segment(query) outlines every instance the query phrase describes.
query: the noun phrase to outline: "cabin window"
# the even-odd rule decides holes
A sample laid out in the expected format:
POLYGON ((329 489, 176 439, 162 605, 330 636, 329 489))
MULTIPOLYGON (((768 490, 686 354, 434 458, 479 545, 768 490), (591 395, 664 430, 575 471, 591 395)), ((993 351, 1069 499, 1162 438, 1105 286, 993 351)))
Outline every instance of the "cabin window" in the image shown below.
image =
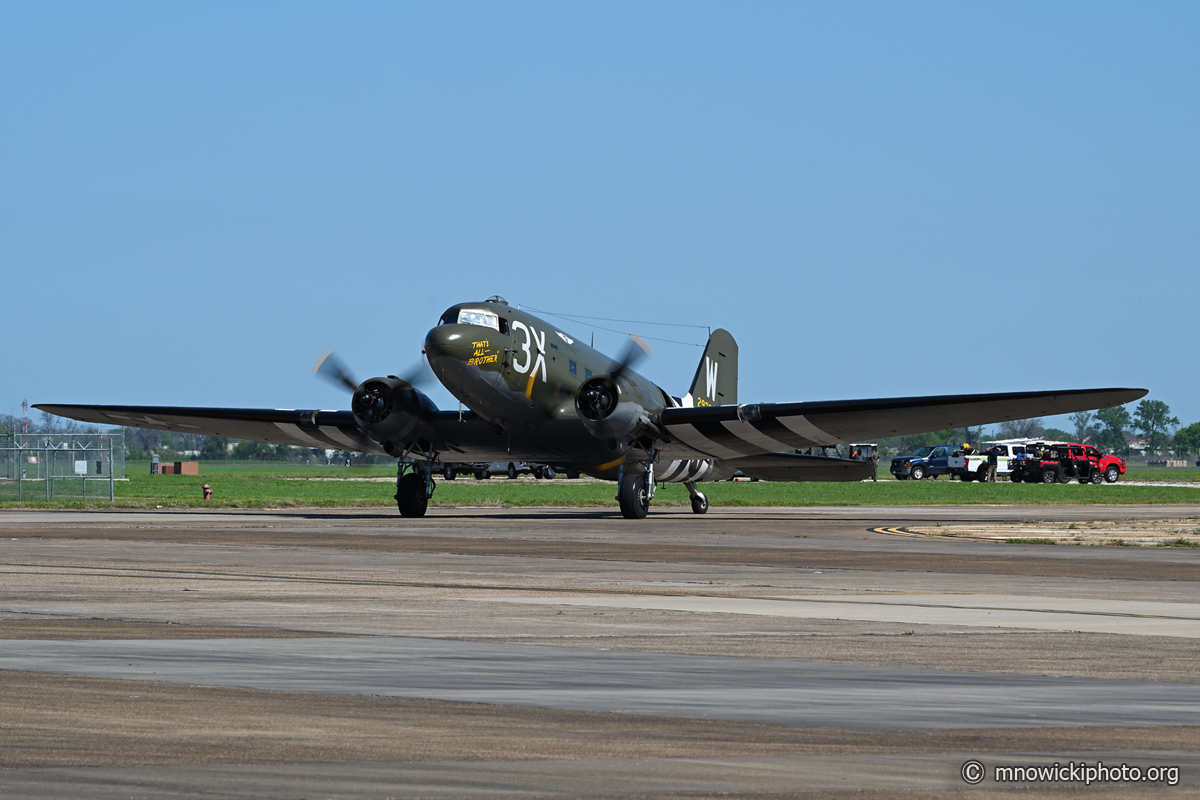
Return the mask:
POLYGON ((488 313, 484 311, 463 309, 459 313, 457 322, 461 324, 473 325, 491 328, 500 331, 499 319, 496 314, 488 313))
POLYGON ((577 375, 577 366, 575 360, 569 360, 569 370, 571 375, 577 375))

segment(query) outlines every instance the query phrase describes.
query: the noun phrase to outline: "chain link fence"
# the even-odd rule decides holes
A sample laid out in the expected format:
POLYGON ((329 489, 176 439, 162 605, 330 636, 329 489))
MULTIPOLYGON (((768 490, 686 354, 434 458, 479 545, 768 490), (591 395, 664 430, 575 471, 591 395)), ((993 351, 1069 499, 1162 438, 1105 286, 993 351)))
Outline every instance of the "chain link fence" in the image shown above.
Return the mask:
POLYGON ((109 434, 48 434, 8 435, 0 438, 0 501, 41 502, 74 499, 114 500, 115 480, 125 478, 125 450, 123 433, 109 434))

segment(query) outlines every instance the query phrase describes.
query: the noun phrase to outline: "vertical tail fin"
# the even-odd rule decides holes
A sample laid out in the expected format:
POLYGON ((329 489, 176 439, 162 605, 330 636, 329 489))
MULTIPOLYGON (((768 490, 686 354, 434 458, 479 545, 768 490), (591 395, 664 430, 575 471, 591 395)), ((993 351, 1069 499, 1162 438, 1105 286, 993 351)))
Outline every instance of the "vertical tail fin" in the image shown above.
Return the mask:
POLYGON ((723 329, 716 329, 711 335, 688 394, 682 400, 683 407, 737 404, 737 372, 738 346, 730 333, 723 329))

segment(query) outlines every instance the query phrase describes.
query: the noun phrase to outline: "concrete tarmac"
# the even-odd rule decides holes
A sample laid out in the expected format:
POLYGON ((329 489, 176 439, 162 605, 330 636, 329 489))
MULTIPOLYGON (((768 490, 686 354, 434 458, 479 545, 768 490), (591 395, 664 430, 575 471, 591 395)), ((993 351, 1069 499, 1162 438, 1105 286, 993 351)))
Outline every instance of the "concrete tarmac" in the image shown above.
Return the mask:
MULTIPOLYGON (((872 532, 877 527, 946 523, 1195 518, 1200 507, 1068 507, 713 509, 703 517, 668 508, 634 524, 607 510, 436 509, 419 521, 371 510, 228 512, 0 512, 0 668, 10 689, 0 699, 6 746, 0 749, 0 792, 7 796, 400 796, 665 795, 679 793, 913 792, 928 796, 968 789, 957 770, 969 755, 994 765, 1103 758, 1180 767, 1182 786, 1200 784, 1200 680, 1195 669, 1200 623, 1200 555, 1188 548, 1063 547, 895 537, 872 532)), ((992 783, 980 788, 1041 792, 1047 786, 992 783)), ((1106 792, 1139 794, 1145 784, 1105 784, 1106 792)))

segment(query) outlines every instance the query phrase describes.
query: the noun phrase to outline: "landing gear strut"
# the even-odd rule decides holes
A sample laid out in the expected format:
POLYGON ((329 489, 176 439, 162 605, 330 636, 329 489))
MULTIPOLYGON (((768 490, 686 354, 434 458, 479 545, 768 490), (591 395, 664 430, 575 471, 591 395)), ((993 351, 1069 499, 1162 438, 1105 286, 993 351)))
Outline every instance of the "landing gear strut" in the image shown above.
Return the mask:
POLYGON ((420 517, 425 515, 428 505, 428 501, 437 483, 432 479, 432 474, 428 464, 411 463, 411 471, 405 474, 405 461, 398 462, 396 499, 399 512, 403 517, 420 517))
POLYGON ((691 506, 694 513, 699 514, 705 514, 709 506, 708 500, 705 495, 698 490, 695 481, 688 481, 684 484, 688 491, 691 499, 691 506))

